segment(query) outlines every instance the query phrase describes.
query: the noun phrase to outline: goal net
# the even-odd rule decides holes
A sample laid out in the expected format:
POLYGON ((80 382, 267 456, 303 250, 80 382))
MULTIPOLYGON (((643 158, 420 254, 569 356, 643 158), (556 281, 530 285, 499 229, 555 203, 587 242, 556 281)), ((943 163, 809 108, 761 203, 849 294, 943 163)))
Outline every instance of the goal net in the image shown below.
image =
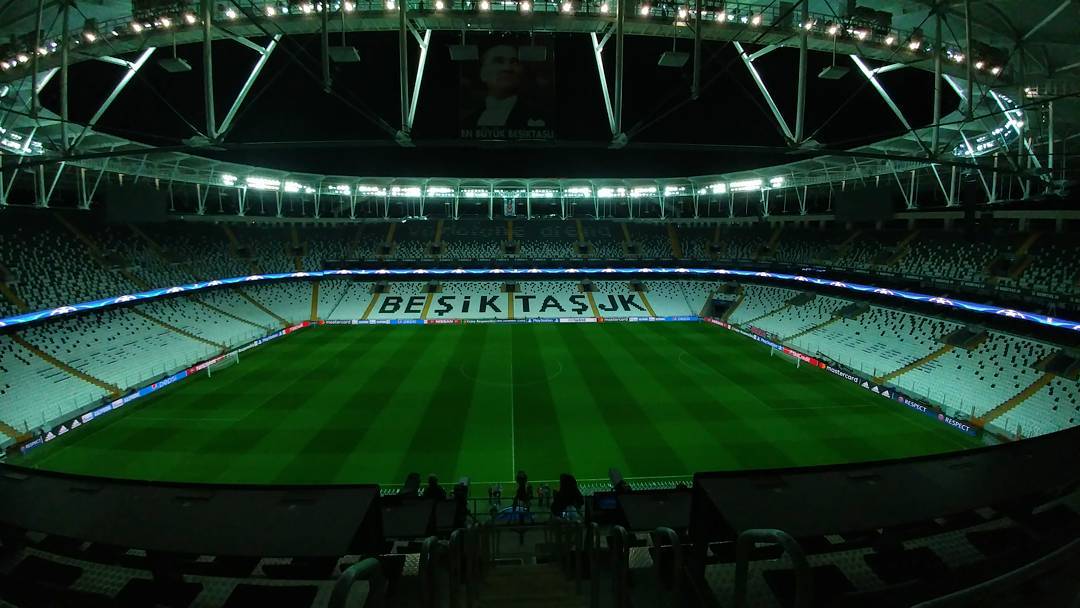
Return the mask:
POLYGON ((212 377, 212 375, 221 371, 228 367, 238 364, 239 360, 239 353, 234 351, 230 353, 220 360, 206 367, 208 377, 212 377))
POLYGON ((787 361, 795 365, 796 369, 797 368, 801 367, 802 360, 795 356, 774 348, 770 348, 770 356, 774 356, 779 357, 783 360, 787 361))

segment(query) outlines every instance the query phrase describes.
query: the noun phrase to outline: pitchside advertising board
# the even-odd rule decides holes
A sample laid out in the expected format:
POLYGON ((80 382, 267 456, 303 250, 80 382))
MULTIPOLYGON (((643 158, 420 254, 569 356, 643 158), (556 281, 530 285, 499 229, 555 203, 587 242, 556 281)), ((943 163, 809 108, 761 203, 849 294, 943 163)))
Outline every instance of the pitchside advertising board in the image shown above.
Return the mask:
POLYGON ((555 138, 554 110, 556 101, 554 73, 554 50, 547 37, 531 34, 495 34, 480 38, 475 60, 461 61, 459 96, 459 137, 468 140, 550 140, 555 138))
POLYGON ((784 353, 798 358, 804 362, 833 374, 841 378, 854 383, 867 390, 885 398, 895 401, 951 427, 972 436, 977 436, 977 431, 973 426, 946 415, 892 388, 876 384, 870 380, 852 371, 835 366, 776 343, 757 333, 753 333, 734 326, 716 318, 704 318, 708 322, 729 329, 784 353))

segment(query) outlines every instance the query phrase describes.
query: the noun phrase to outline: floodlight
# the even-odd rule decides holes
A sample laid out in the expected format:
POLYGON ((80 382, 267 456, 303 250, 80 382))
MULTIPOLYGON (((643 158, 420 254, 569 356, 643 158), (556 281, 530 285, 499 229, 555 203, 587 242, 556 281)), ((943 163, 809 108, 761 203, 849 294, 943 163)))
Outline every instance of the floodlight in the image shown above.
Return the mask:
POLYGON ((174 56, 172 57, 163 58, 158 61, 159 66, 166 71, 172 73, 181 73, 191 71, 191 66, 184 60, 178 57, 174 56))
POLYGON ((521 12, 529 12, 531 9, 531 3, 527 0, 523 0, 519 5, 521 12))
POLYGON ((191 25, 196 24, 197 20, 196 16, 192 13, 184 13, 184 19, 187 24, 191 25))
POLYGON ((657 65, 663 67, 681 68, 688 62, 689 54, 685 52, 669 51, 665 51, 660 57, 657 65))
POLYGON ((444 0, 436 0, 434 4, 434 7, 436 11, 441 11, 445 9, 445 4, 444 0))
POLYGON ((644 17, 648 17, 650 15, 651 9, 648 4, 642 4, 639 10, 639 14, 644 17))
POLYGON ((327 52, 330 59, 336 63, 356 63, 360 62, 360 58, 355 47, 349 46, 335 46, 327 48, 327 52))
POLYGON ((600 6, 599 9, 601 13, 606 14, 609 12, 609 5, 607 2, 603 2, 600 6))
POLYGON ((231 8, 226 9, 225 14, 228 19, 232 20, 236 18, 237 16, 236 10, 230 7, 231 8))
POLYGON ((573 10, 573 4, 568 0, 562 3, 561 8, 562 13, 571 13, 573 10))
POLYGON ((163 17, 160 19, 160 23, 161 27, 165 28, 169 28, 172 24, 171 20, 167 17, 163 17))
POLYGON ((751 23, 753 26, 757 26, 761 24, 762 20, 762 18, 760 14, 755 14, 751 19, 751 23))
POLYGON ((488 11, 490 8, 490 4, 489 0, 481 0, 479 3, 479 10, 482 11, 488 11))
POLYGON ((843 78, 849 71, 849 67, 833 65, 823 69, 818 75, 819 78, 829 80, 837 80, 843 78))

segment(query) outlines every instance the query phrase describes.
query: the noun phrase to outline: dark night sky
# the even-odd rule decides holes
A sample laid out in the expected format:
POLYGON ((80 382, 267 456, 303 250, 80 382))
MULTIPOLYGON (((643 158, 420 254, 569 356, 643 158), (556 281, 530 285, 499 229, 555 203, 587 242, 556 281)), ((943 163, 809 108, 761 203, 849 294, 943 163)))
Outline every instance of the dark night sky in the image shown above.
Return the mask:
MULTIPOLYGON (((397 32, 350 34, 347 43, 358 47, 362 63, 332 65, 337 97, 324 93, 316 78, 320 72, 318 36, 286 37, 267 65, 244 106, 227 141, 235 143, 259 142, 381 140, 379 145, 280 146, 218 154, 223 159, 297 171, 364 176, 453 176, 650 177, 706 174, 790 161, 784 154, 665 148, 664 143, 784 146, 784 140, 755 85, 731 46, 713 42, 704 45, 703 93, 698 100, 683 104, 660 121, 653 121, 662 112, 688 99, 692 70, 657 67, 657 57, 673 47, 671 39, 634 37, 627 40, 624 128, 652 122, 624 151, 606 150, 603 145, 610 138, 588 36, 564 34, 549 35, 555 63, 557 149, 515 145, 496 148, 446 144, 458 134, 459 66, 450 61, 447 45, 460 43, 460 33, 434 32, 413 135, 418 148, 402 150, 356 108, 378 116, 396 128, 399 122, 397 32)), ((174 145, 203 125, 201 46, 189 45, 177 50, 194 68, 185 74, 169 74, 155 64, 172 51, 162 47, 99 123, 99 130, 158 145, 174 145)), ((849 147, 900 134, 901 128, 892 113, 845 56, 836 60, 852 69, 840 82, 813 77, 832 61, 828 54, 811 53, 806 130, 827 147, 849 147)), ((257 55, 231 40, 214 43, 218 121, 222 119, 257 55)), ((880 77, 914 126, 931 121, 931 74, 915 69, 890 72, 880 77)), ((85 122, 119 77, 118 67, 85 61, 71 69, 71 85, 80 96, 73 100, 72 119, 85 122)), ((795 115, 797 50, 780 48, 755 63, 792 127, 795 115)), ((42 97, 48 107, 57 108, 57 86, 51 83, 42 97)), ((604 52, 609 78, 614 68, 614 44, 604 52)), ((947 87, 946 113, 956 107, 957 99, 947 87)), ((468 41, 486 45, 489 35, 473 33, 468 41)), ((410 41, 410 58, 414 70, 418 47, 410 41)), ((680 39, 679 50, 691 52, 692 42, 680 39)))

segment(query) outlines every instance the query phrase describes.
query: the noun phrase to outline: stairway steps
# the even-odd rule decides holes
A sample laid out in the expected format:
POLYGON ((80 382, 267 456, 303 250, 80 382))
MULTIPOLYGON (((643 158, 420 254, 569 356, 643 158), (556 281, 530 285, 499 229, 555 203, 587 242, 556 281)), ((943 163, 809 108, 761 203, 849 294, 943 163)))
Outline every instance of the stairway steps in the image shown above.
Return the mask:
POLYGON ((982 426, 1000 417, 1018 406, 1036 393, 1048 384, 1055 378, 1055 374, 1049 373, 1044 373, 1038 378, 1014 396, 990 410, 976 421, 982 426))
POLYGON ((72 376, 101 388, 107 391, 114 396, 119 396, 122 392, 118 386, 111 384, 77 369, 30 343, 17 334, 10 334, 12 340, 35 355, 72 376))
POLYGON ((880 384, 885 382, 932 361, 956 348, 952 345, 946 344, 937 350, 911 363, 889 373, 874 379, 876 383, 880 384))
POLYGON ((212 341, 187 331, 155 317, 132 307, 131 311, 136 314, 173 332, 216 348, 221 351, 225 351, 227 346, 212 341))
POLYGON ((291 324, 287 320, 274 312, 242 289, 236 289, 237 293, 242 297, 271 317, 278 321, 283 327, 287 327, 291 324))

